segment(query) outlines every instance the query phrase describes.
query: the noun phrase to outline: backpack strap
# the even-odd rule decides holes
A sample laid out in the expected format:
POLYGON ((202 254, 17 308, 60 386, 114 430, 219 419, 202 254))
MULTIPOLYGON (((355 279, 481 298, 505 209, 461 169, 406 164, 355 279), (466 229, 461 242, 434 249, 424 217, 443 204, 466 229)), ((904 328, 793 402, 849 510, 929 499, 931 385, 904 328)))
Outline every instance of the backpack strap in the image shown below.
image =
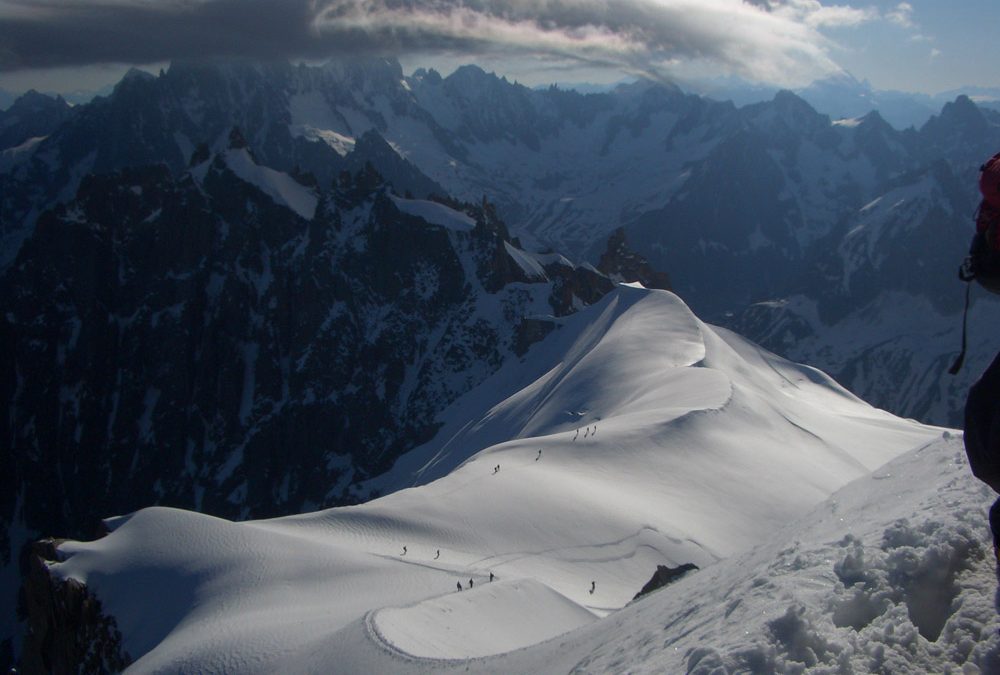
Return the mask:
POLYGON ((966 290, 962 326, 962 344, 960 353, 951 367, 948 371, 950 375, 956 375, 960 370, 964 362, 967 350, 967 320, 970 300, 971 284, 974 275, 967 277, 963 276, 963 272, 966 268, 965 264, 959 269, 959 278, 966 282, 966 290))

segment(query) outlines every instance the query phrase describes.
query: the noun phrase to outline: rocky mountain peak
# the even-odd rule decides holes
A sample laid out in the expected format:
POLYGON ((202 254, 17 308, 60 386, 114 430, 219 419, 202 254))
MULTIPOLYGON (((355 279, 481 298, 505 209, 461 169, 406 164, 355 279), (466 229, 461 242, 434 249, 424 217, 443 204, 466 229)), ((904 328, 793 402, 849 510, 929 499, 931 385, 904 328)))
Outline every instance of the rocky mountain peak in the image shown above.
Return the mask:
POLYGON ((426 84, 432 86, 439 86, 443 81, 443 79, 439 72, 433 68, 428 69, 422 68, 418 68, 413 74, 410 79, 415 83, 426 84))
POLYGON ((982 112, 979 107, 975 105, 971 99, 965 95, 959 95, 954 101, 945 104, 940 115, 941 119, 949 122, 970 125, 977 125, 982 124, 984 117, 982 112))
POLYGON ((947 149, 950 154, 965 152, 988 155, 982 147, 993 148, 1000 140, 1000 115, 981 109, 964 94, 942 107, 940 115, 933 116, 919 131, 919 135, 925 147, 925 152, 947 149))
POLYGON ((791 129, 799 133, 805 132, 810 133, 820 129, 826 129, 829 125, 829 117, 818 112, 805 100, 789 90, 782 90, 777 92, 769 107, 771 112, 791 129))
POLYGON ((119 84, 127 85, 136 82, 150 82, 156 80, 156 76, 144 70, 132 66, 125 74, 119 84))
POLYGON ((239 127, 235 126, 229 131, 228 148, 231 149, 243 149, 248 147, 248 144, 242 132, 239 127))
POLYGON ((51 96, 40 93, 34 89, 30 89, 15 100, 11 107, 7 111, 7 113, 30 113, 45 112, 55 109, 69 109, 71 106, 65 101, 61 95, 51 96))
POLYGON ((645 258, 634 251, 628 246, 624 228, 617 228, 608 239, 607 245, 598 262, 597 269, 616 282, 632 282, 637 281, 647 288, 671 290, 671 283, 668 275, 654 269, 645 258))
POLYGON ((73 115, 73 108, 60 96, 53 97, 30 90, 15 100, 11 107, 4 111, 0 111, 0 150, 17 146, 30 139, 49 135, 73 115))

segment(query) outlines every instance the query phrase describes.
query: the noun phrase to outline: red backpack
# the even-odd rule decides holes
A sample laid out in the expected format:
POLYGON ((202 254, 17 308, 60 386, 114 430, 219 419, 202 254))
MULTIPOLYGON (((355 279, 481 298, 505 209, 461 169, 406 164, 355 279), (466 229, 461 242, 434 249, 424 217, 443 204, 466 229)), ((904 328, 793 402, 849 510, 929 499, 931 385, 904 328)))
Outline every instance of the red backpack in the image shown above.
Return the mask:
POLYGON ((989 203, 993 208, 1000 210, 1000 152, 992 157, 984 164, 980 168, 981 173, 980 178, 980 190, 983 196, 985 202, 989 203))
MULTIPOLYGON (((970 282, 974 280, 989 291, 1000 294, 1000 205, 995 205, 989 198, 984 198, 977 209, 975 219, 976 231, 973 237, 968 255, 959 271, 960 280, 970 282)), ((1000 199, 1000 189, 996 198, 1000 199)), ((1000 161, 995 163, 1000 167, 1000 161)))

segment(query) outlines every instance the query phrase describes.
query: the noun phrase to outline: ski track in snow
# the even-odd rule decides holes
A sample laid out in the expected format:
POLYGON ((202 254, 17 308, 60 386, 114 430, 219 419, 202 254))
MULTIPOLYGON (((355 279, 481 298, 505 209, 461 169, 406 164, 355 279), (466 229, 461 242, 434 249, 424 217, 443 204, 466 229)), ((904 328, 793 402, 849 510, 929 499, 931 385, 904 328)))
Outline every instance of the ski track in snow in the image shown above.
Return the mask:
MULTIPOLYGON (((859 650, 830 619, 895 604, 893 581, 905 567, 894 550, 856 554, 846 526, 826 516, 852 513, 879 524, 850 535, 868 548, 887 527, 884 518, 913 518, 913 504, 939 477, 931 472, 915 478, 884 462, 900 456, 907 469, 939 451, 954 454, 958 441, 936 442, 943 430, 895 418, 864 404, 817 371, 784 361, 724 330, 704 325, 671 293, 622 286, 602 301, 564 320, 557 331, 450 407, 436 440, 401 460, 385 484, 416 484, 363 505, 265 521, 237 523, 167 508, 150 508, 116 521, 111 535, 92 543, 66 542, 53 572, 85 581, 119 622, 128 652, 139 658, 131 672, 321 672, 335 663, 339 672, 627 672, 734 672, 768 662, 786 669, 829 667, 831 656, 859 650), (660 563, 675 566, 688 562, 703 568, 653 596, 625 608, 660 563), (903 486, 909 499, 876 504, 869 515, 849 486, 830 502, 825 499, 852 480, 887 492, 903 486), (872 561, 867 600, 849 601, 854 590, 840 581, 865 568, 858 560, 872 561)), ((952 483, 977 496, 965 466, 950 472, 952 483)), ((896 610, 889 626, 903 626, 896 610)))

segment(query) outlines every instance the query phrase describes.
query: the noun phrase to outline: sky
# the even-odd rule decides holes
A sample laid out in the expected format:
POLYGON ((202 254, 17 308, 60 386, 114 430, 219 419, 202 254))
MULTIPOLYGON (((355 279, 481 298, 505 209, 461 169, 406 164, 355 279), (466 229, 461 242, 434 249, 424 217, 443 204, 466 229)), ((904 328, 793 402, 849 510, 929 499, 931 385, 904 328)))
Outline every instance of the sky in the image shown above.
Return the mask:
POLYGON ((177 58, 210 57, 275 58, 316 61, 347 56, 396 56, 408 70, 427 64, 445 72, 463 63, 474 63, 532 86, 552 82, 610 82, 635 75, 681 82, 703 77, 736 76, 758 83, 795 87, 845 71, 877 88, 934 94, 967 86, 1000 87, 1000 68, 984 55, 995 54, 996 29, 1000 24, 1000 3, 995 0, 877 0, 838 4, 813 0, 0 0, 0 88, 17 93, 31 88, 59 92, 96 89, 114 82, 132 65, 157 70, 177 58))

